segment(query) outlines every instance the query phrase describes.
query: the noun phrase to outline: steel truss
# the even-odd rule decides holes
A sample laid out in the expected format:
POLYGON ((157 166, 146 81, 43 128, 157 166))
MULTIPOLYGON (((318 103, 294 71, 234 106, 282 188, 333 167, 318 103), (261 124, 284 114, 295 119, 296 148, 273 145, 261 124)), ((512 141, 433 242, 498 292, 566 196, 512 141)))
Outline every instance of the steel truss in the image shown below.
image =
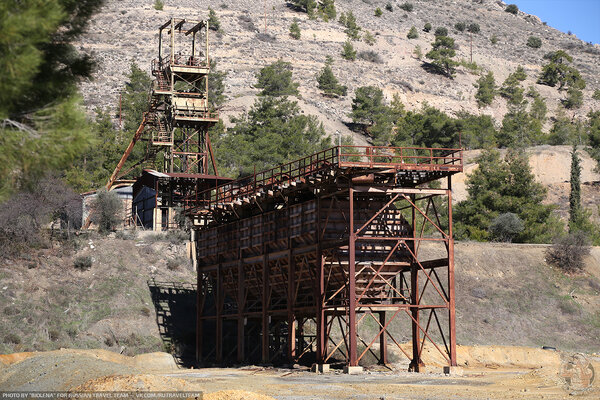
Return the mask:
MULTIPOLYGON (((343 149, 335 148, 339 157, 325 169, 313 168, 302 178, 294 178, 295 185, 279 182, 279 186, 253 190, 261 195, 248 196, 248 179, 196 195, 188 209, 203 216, 202 226, 197 226, 198 283, 197 357, 200 362, 223 364, 245 362, 281 363, 310 362, 325 363, 342 362, 352 366, 374 362, 388 364, 390 346, 409 359, 411 370, 418 371, 423 365, 422 354, 427 343, 439 352, 449 365, 456 365, 456 356, 453 240, 452 236, 451 175, 462 170, 462 155, 441 167, 432 158, 416 166, 386 168, 382 165, 369 168, 359 162, 343 167, 343 149), (408 170, 422 171, 410 184, 397 178, 408 170), (443 177, 447 180, 447 188, 437 189, 424 184, 443 177), (228 204, 196 199, 223 198, 230 195, 228 204), (412 346, 403 345, 404 337, 412 338, 412 346), (206 224, 206 212, 213 222, 206 224)), ((367 148, 365 154, 376 154, 379 148, 367 148)))

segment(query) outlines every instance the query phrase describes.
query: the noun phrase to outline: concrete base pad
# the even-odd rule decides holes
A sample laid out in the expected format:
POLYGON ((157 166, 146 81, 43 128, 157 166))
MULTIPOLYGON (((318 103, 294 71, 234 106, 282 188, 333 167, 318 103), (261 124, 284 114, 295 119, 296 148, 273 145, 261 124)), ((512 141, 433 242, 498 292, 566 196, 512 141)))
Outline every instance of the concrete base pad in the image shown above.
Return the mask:
POLYGON ((328 373, 330 370, 330 365, 328 364, 313 364, 311 368, 312 373, 313 372, 322 373, 328 373))
POLYGON ((447 375, 456 376, 462 376, 464 372, 462 368, 457 366, 444 366, 443 369, 443 373, 447 375))
POLYGON ((359 366, 350 366, 346 365, 345 367, 344 365, 343 372, 346 374, 359 374, 363 372, 363 367, 359 366))

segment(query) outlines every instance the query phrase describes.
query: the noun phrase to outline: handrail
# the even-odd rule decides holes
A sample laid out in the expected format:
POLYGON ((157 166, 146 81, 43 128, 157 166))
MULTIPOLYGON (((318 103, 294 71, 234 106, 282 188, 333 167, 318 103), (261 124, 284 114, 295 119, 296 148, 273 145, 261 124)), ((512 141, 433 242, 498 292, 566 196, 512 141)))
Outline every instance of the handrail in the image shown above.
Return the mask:
POLYGON ((362 168, 366 167, 375 168, 387 168, 424 170, 439 171, 437 170, 462 171, 463 162, 462 149, 407 147, 361 146, 343 145, 326 149, 306 157, 293 161, 199 192, 194 192, 185 199, 186 208, 189 212, 212 205, 232 203, 236 201, 242 201, 252 195, 265 193, 275 188, 275 186, 292 185, 320 172, 337 168, 362 168))

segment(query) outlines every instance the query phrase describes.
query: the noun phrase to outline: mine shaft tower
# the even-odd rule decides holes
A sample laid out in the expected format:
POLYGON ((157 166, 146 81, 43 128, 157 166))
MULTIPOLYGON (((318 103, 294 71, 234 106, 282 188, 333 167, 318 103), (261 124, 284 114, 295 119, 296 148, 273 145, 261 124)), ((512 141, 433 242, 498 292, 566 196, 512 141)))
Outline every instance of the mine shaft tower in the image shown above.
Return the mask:
MULTIPOLYGON (((150 188, 154 198, 152 202, 153 225, 161 215, 161 225, 165 230, 173 223, 174 207, 182 206, 183 198, 193 190, 201 190, 229 180, 218 176, 217 168, 207 130, 220 120, 218 113, 212 109, 209 100, 209 77, 211 61, 209 55, 209 22, 172 18, 158 28, 158 57, 151 62, 151 68, 154 78, 149 96, 148 107, 139 126, 106 185, 108 190, 123 177, 140 165, 144 171, 134 185, 134 195, 144 186, 150 188), (145 156, 126 171, 122 170, 135 146, 140 141, 145 143, 145 156)), ((146 220, 140 217, 149 211, 136 209, 132 211, 136 224, 146 225, 146 220)))
POLYGON ((186 211, 195 223, 198 268, 197 357, 201 364, 316 362, 322 364, 337 362, 351 366, 372 362, 389 363, 388 345, 392 344, 410 360, 410 369, 418 372, 422 365, 422 354, 426 344, 440 353, 449 365, 456 365, 454 274, 454 243, 452 235, 452 199, 451 176, 463 170, 461 149, 337 146, 290 163, 206 190, 196 190, 186 198, 186 211), (447 183, 441 189, 435 181, 447 183), (412 345, 402 345, 408 339, 412 339, 412 345))

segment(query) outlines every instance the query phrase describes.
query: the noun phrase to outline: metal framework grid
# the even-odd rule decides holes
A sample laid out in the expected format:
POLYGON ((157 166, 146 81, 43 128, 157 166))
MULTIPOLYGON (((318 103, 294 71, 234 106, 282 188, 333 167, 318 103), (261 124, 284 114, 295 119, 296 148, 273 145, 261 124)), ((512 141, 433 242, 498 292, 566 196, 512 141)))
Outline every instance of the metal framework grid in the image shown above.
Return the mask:
POLYGON ((352 366, 367 363, 369 354, 382 364, 388 363, 388 345, 393 343, 410 361, 410 369, 416 371, 422 366, 421 355, 427 341, 441 353, 449 365, 456 365, 455 312, 451 193, 451 175, 462 171, 462 150, 454 149, 339 146, 206 191, 192 193, 186 200, 186 211, 194 218, 198 265, 197 344, 196 354, 200 363, 261 362, 265 363, 308 362, 326 363, 339 362, 352 366), (405 349, 398 334, 403 318, 412 339, 412 352, 405 349), (448 182, 446 188, 437 188, 432 182, 443 178, 448 182))

